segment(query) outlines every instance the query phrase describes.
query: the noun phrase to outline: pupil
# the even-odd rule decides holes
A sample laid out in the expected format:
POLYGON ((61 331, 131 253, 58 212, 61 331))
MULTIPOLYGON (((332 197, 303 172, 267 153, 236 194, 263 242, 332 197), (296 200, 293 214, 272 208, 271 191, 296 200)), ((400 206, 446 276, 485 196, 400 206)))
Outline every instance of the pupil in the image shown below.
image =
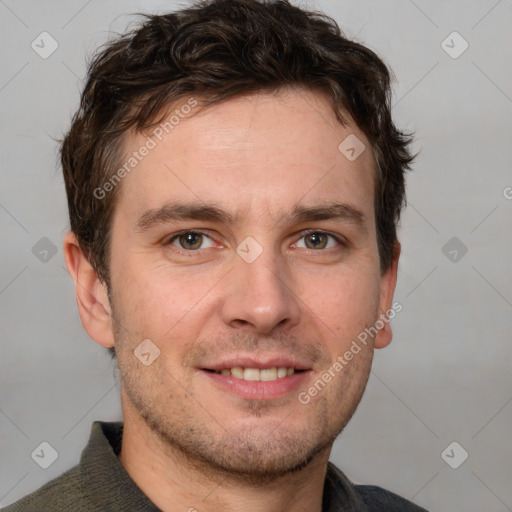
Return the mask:
MULTIPOLYGON (((191 233, 184 235, 185 241, 185 245, 189 245, 189 249, 190 247, 191 246, 196 246, 200 245, 200 235, 194 233, 191 233), (199 238, 199 244, 198 241, 197 241, 199 238)), ((197 247, 193 247, 191 248, 195 248, 197 247)))
POLYGON ((323 246, 321 237, 326 236, 320 233, 314 233, 308 236, 310 243, 312 243, 313 247, 323 246))

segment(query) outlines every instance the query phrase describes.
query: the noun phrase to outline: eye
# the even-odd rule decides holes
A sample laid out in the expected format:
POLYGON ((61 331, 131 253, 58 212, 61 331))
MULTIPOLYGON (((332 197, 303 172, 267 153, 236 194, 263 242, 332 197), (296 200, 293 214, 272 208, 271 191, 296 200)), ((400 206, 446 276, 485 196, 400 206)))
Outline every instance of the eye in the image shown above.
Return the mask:
MULTIPOLYGON (((310 230, 302 235, 301 240, 305 240, 306 249, 317 250, 330 249, 337 246, 345 246, 346 244, 339 238, 329 233, 322 231, 318 231, 310 230), (335 241, 329 245, 329 239, 335 241)), ((298 247, 298 244, 294 244, 294 247, 298 247)))
POLYGON ((166 245, 172 245, 179 248, 179 250, 184 250, 187 252, 195 251, 202 248, 208 248, 213 247, 213 242, 210 237, 206 234, 202 232, 198 231, 186 231, 177 234, 171 237, 166 243, 166 245), (211 244, 206 247, 200 247, 203 243, 205 238, 210 240, 211 244), (179 247, 174 244, 175 240, 179 243, 179 247))
MULTIPOLYGON (((171 236, 164 244, 175 247, 177 252, 183 254, 190 254, 201 249, 206 249, 214 247, 214 242, 206 233, 199 231, 189 231, 181 232, 171 236), (210 244, 203 245, 207 240, 210 244)), ((323 231, 312 230, 303 233, 298 243, 293 244, 293 248, 304 248, 316 252, 324 250, 336 248, 337 246, 346 247, 347 243, 342 238, 323 231), (305 246, 298 245, 305 239, 305 246)))

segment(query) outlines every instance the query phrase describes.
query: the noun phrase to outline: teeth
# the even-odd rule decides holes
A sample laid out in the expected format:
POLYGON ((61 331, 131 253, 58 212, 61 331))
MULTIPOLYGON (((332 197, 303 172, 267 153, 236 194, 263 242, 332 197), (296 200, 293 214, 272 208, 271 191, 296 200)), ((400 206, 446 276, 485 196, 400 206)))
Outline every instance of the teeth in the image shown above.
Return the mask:
POLYGON ((275 368, 263 369, 259 370, 259 380, 264 381, 270 381, 278 379, 277 374, 277 368, 273 367, 275 368))
POLYGON ((249 368, 236 367, 229 369, 222 369, 219 373, 223 375, 230 375, 236 378, 248 381, 271 381, 289 376, 294 374, 294 368, 280 367, 274 367, 262 369, 254 368, 249 368))
POLYGON ((247 381, 256 381, 260 380, 260 370, 255 368, 245 368, 243 374, 243 379, 247 381))
POLYGON ((285 367, 280 367, 279 369, 278 367, 277 376, 278 378, 282 378, 287 376, 287 368, 285 367))
POLYGON ((231 374, 232 376, 240 379, 244 379, 244 369, 240 367, 235 367, 231 369, 231 374))

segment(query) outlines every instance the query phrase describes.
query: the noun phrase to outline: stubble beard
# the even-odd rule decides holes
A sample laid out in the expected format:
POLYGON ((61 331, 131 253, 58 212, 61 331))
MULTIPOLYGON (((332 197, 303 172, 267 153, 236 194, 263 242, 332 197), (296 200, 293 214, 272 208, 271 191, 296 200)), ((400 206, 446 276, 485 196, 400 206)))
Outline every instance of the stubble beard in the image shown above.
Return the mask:
MULTIPOLYGON (((208 412, 207 404, 201 404, 201 400, 177 382, 166 368, 163 353, 153 364, 142 371, 138 361, 132 354, 137 342, 127 339, 127 333, 115 328, 115 336, 122 391, 129 403, 129 407, 141 418, 150 433, 164 452, 174 461, 190 470, 215 479, 222 477, 256 486, 267 485, 286 475, 300 472, 316 458, 330 452, 332 445, 354 413, 363 395, 371 367, 371 354, 368 361, 345 368, 347 375, 338 377, 339 382, 336 388, 322 391, 311 404, 305 405, 296 414, 307 418, 301 427, 288 428, 286 414, 264 432, 256 421, 251 428, 243 428, 236 432, 230 432, 221 421, 208 412), (356 391, 347 397, 343 383, 349 384, 352 376, 359 381, 356 391), (336 421, 332 421, 333 414, 337 416, 336 421), (313 415, 310 407, 316 407, 313 415)), ((244 418, 249 412, 252 417, 261 418, 277 409, 275 403, 249 400, 244 403, 244 418)))
MULTIPOLYGON (((256 421, 251 429, 244 428, 232 433, 208 413, 205 405, 196 403, 194 395, 188 396, 180 387, 177 394, 156 397, 143 393, 143 389, 156 389, 150 382, 144 382, 130 375, 130 369, 122 371, 122 388, 131 405, 168 456, 176 462, 199 474, 221 477, 227 477, 255 486, 272 483, 283 476, 301 471, 322 453, 331 449, 332 445, 352 416, 363 394, 366 379, 358 397, 352 397, 351 406, 341 414, 334 404, 344 404, 342 390, 338 390, 337 397, 341 401, 329 399, 327 394, 315 397, 316 414, 307 415, 310 404, 299 410, 307 419, 301 427, 292 429, 287 428, 287 417, 264 431, 256 421), (339 415, 336 422, 328 421, 333 414, 339 415), (168 408, 165 404, 178 404, 168 408), (187 408, 187 402, 193 406, 187 408)), ((249 412, 255 418, 262 418, 274 407, 261 401, 248 401, 244 412, 249 412)), ((171 377, 166 380, 151 379, 152 382, 175 382, 171 377)))

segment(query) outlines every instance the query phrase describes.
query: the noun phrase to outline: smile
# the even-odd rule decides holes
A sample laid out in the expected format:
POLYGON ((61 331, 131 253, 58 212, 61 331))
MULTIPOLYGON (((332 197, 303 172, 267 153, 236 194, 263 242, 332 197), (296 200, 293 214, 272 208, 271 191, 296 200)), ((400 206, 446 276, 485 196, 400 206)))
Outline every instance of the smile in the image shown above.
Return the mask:
POLYGON ((264 368, 246 367, 235 366, 230 368, 210 369, 204 368, 201 373, 205 376, 216 389, 236 395, 244 399, 259 400, 271 400, 281 398, 291 394, 296 393, 306 385, 310 377, 311 370, 299 369, 291 367, 280 366, 264 368))
POLYGON ((274 367, 266 368, 234 367, 232 368, 225 368, 220 370, 206 369, 208 371, 223 375, 235 377, 233 378, 249 381, 272 381, 293 375, 296 371, 299 372, 303 370, 296 370, 292 367, 274 367))

